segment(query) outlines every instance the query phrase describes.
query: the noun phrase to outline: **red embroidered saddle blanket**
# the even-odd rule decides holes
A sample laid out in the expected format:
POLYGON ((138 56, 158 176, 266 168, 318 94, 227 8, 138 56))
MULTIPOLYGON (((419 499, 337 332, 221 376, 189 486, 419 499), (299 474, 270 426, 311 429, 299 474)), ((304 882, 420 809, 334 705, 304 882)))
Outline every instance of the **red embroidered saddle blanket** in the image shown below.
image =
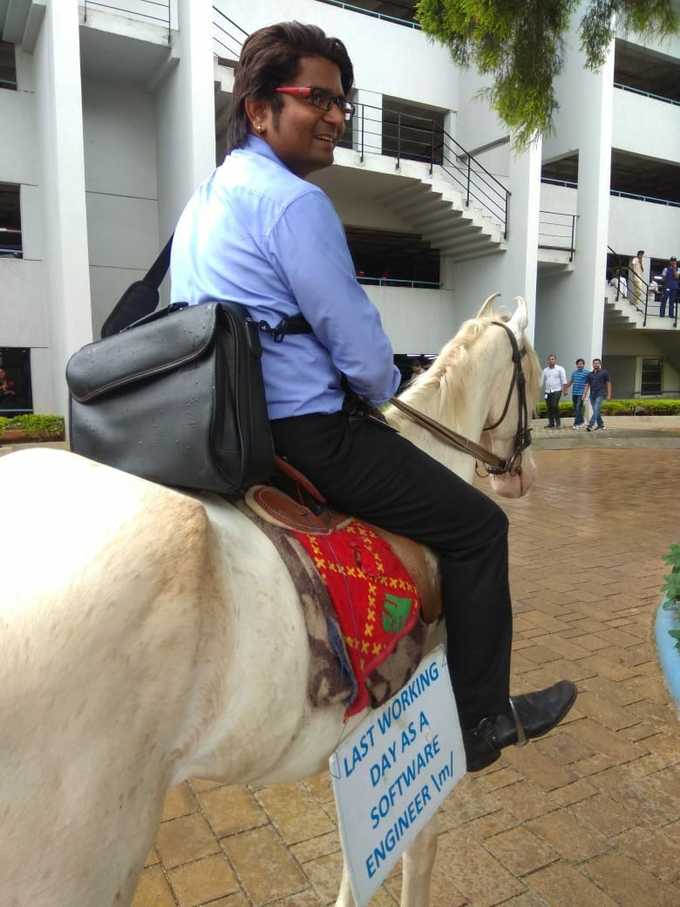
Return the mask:
POLYGON ((410 634, 419 618, 420 603, 416 587, 403 564, 395 555, 387 542, 375 533, 369 525, 354 519, 325 535, 310 534, 297 531, 293 533, 312 560, 329 593, 341 630, 358 687, 356 697, 346 711, 348 717, 371 705, 366 680, 394 651, 397 644, 402 638, 410 634))
POLYGON ((425 626, 421 618, 419 591, 407 569, 388 543, 370 525, 354 519, 333 519, 325 526, 304 525, 306 530, 290 528, 274 506, 282 493, 268 487, 254 486, 239 507, 271 540, 284 560, 298 591, 304 612, 312 658, 308 687, 309 702, 316 706, 343 702, 347 718, 369 707, 377 707, 394 695, 409 679, 422 657, 425 638, 425 626), (258 489, 264 489, 264 496, 258 495, 258 489))

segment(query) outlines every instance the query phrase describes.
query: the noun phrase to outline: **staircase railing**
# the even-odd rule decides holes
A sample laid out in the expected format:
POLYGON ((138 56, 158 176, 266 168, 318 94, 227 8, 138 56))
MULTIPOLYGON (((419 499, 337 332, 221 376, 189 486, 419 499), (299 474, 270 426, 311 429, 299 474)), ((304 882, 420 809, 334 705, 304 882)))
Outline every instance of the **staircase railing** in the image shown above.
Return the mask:
POLYGON ((167 27, 169 44, 171 39, 173 0, 82 0, 81 4, 83 8, 84 22, 87 22, 88 11, 93 8, 109 10, 121 13, 150 22, 160 23, 167 27))
MULTIPOLYGON (((643 317, 643 327, 647 326, 648 314, 660 315, 662 302, 665 291, 662 286, 661 291, 661 299, 657 298, 654 290, 646 280, 635 273, 629 265, 623 263, 621 256, 608 245, 608 249, 615 259, 615 266, 611 269, 616 288, 616 301, 620 300, 622 293, 621 278, 625 279, 627 291, 625 295, 628 301, 643 317), (630 290, 641 284, 642 289, 640 293, 630 290), (640 298, 643 294, 644 303, 640 298), (650 296, 654 297, 651 301, 650 296)), ((680 304, 680 298, 676 297, 674 307, 674 318, 673 327, 677 329, 680 304)), ((670 299, 669 301, 669 317, 670 315, 670 299)))
POLYGON ((539 215, 539 247, 544 249, 569 252, 569 261, 572 262, 575 254, 575 239, 577 214, 540 210, 539 215))
POLYGON ((213 5, 213 24, 214 28, 213 35, 214 44, 219 48, 216 52, 218 57, 223 57, 232 63, 238 61, 243 44, 249 33, 241 27, 217 7, 213 5))
POLYGON ((474 202, 503 227, 504 237, 508 236, 510 191, 470 153, 433 119, 364 103, 358 103, 341 145, 358 151, 362 162, 366 153, 374 153, 396 158, 395 169, 400 169, 402 159, 415 160, 428 164, 431 175, 436 164, 462 192, 467 208, 474 202))

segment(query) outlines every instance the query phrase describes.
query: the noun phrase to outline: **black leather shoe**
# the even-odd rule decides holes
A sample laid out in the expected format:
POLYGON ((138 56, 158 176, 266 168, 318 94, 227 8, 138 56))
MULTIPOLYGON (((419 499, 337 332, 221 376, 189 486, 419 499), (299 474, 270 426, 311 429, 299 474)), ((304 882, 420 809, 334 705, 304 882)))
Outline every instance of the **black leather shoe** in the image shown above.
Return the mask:
POLYGON ((498 760, 503 748, 512 744, 523 745, 531 739, 544 735, 564 718, 575 701, 577 693, 575 685, 570 681, 561 681, 546 689, 510 698, 508 713, 485 718, 474 728, 462 731, 468 772, 478 771, 498 760))

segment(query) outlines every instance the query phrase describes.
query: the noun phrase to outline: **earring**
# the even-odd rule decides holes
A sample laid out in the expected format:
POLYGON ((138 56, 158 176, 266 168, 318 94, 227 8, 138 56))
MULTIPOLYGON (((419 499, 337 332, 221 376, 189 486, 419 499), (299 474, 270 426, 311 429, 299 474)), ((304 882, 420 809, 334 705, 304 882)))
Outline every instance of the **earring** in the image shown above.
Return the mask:
POLYGON ((264 127, 260 124, 255 128, 257 128, 257 132, 260 134, 264 131, 264 127))

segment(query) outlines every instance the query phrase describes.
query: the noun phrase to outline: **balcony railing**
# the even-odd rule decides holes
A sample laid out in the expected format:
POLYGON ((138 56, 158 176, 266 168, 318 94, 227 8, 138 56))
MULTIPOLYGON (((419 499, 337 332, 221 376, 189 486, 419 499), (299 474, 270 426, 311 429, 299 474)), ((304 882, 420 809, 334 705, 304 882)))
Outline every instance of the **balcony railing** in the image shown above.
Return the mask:
POLYGON ((214 51, 217 57, 233 62, 238 61, 243 44, 249 33, 231 19, 217 7, 213 5, 213 35, 214 51))
POLYGON ((649 196, 612 189, 610 191, 610 195, 623 198, 643 201, 651 203, 674 207, 680 207, 680 202, 678 201, 649 196))
POLYGON ((575 251, 576 221, 578 215, 564 212, 544 211, 539 212, 539 248, 550 250, 569 252, 569 262, 573 261, 575 251))
POLYGON ((360 274, 357 278, 358 283, 370 286, 393 287, 397 287, 419 289, 432 289, 437 290, 441 289, 441 284, 437 282, 418 280, 404 280, 387 277, 373 277, 360 274))
POLYGON ((80 0, 84 13, 84 19, 86 23, 89 10, 106 10, 120 13, 126 16, 147 22, 166 26, 168 33, 168 44, 171 39, 173 8, 177 0, 80 0))
POLYGON ((508 234, 510 191, 433 119, 404 113, 359 102, 356 106, 352 121, 347 128, 343 145, 359 152, 361 161, 367 153, 386 155, 396 159, 395 170, 400 169, 402 159, 415 160, 427 164, 431 175, 437 164, 463 196, 465 206, 477 205, 487 215, 502 225, 506 239, 508 234))
POLYGON ((337 0, 318 0, 321 2, 354 12, 414 29, 421 30, 419 23, 414 20, 407 20, 364 8, 337 0))
POLYGON ((649 92, 620 83, 614 81, 614 87, 624 91, 634 93, 649 98, 661 101, 676 106, 680 106, 680 100, 675 99, 649 92))

